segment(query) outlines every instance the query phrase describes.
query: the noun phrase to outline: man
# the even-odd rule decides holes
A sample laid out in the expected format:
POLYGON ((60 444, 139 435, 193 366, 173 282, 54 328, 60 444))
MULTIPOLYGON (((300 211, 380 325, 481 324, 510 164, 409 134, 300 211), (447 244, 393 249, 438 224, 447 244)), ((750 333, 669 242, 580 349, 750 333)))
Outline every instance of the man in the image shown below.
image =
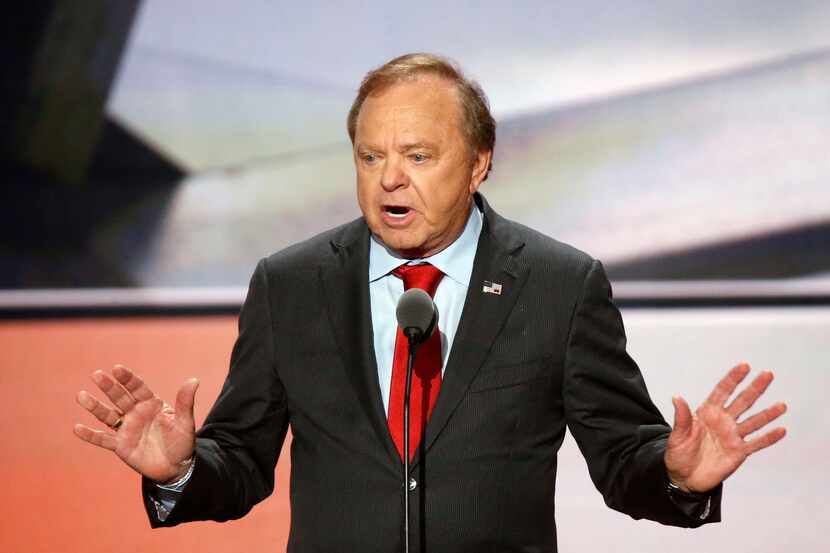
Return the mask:
POLYGON ((683 399, 674 397, 675 427, 670 430, 650 400, 638 369, 626 353, 622 323, 601 264, 585 254, 497 215, 477 191, 490 170, 496 128, 481 90, 444 58, 416 53, 392 60, 366 76, 349 115, 361 218, 262 260, 252 277, 225 386, 201 430, 194 436, 193 403, 198 383, 194 378, 182 385, 173 408, 157 398, 136 374, 121 366, 92 377, 116 407, 112 409, 83 391, 77 400, 111 429, 101 431, 76 425, 78 437, 111 450, 142 475, 146 506, 153 527, 194 520, 238 518, 272 491, 274 467, 289 424, 293 431, 290 551, 400 551, 404 492, 410 494, 413 549, 434 552, 475 551, 555 551, 554 496, 557 451, 569 426, 587 461, 592 478, 608 505, 636 517, 689 527, 719 520, 720 484, 751 454, 782 439, 783 428, 748 438, 786 410, 780 403, 738 422, 773 380, 766 371, 728 403, 750 368, 742 363, 728 372, 694 416, 683 399), (412 468, 408 492, 402 487, 402 392, 407 347, 395 325, 394 307, 405 287, 421 287, 433 295, 440 314, 440 331, 421 348, 413 377, 412 468))

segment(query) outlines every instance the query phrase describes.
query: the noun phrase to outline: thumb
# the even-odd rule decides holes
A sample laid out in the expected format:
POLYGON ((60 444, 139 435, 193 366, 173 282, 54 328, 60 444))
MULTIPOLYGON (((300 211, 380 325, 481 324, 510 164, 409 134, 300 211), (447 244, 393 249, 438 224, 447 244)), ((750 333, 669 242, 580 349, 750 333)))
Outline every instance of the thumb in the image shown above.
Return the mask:
POLYGON ((195 428, 194 415, 195 396, 199 385, 199 380, 196 378, 190 378, 184 382, 178 391, 176 396, 175 407, 176 417, 184 424, 191 428, 195 428))
POLYGON ((687 402, 680 396, 673 396, 672 401, 674 408, 674 426, 671 434, 677 439, 683 439, 688 436, 692 429, 693 416, 687 402))

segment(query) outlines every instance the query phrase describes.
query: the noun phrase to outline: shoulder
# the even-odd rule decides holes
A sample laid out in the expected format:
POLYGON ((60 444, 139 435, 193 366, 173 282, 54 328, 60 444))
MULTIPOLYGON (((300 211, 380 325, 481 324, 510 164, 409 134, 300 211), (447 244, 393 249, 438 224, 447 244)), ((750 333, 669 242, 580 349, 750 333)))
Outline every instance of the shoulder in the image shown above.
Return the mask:
POLYGON ((520 223, 507 219, 488 209, 486 215, 490 222, 491 231, 495 239, 501 241, 510 249, 514 249, 516 257, 521 263, 529 265, 532 269, 553 276, 574 278, 578 280, 584 279, 591 269, 600 264, 593 256, 571 245, 558 240, 520 223))
POLYGON ((288 272, 304 272, 308 270, 317 270, 321 264, 329 262, 336 249, 340 247, 360 247, 361 240, 368 244, 368 232, 365 222, 361 217, 352 221, 322 232, 310 238, 287 247, 261 260, 259 266, 269 274, 288 272))
POLYGON ((496 216, 494 237, 505 236, 515 249, 513 254, 516 264, 528 270, 527 290, 531 292, 539 305, 554 306, 557 312, 572 316, 581 305, 588 304, 595 306, 607 307, 612 296, 611 286, 602 263, 591 255, 573 246, 546 235, 522 224, 496 216))
POLYGON ((519 223, 511 222, 515 227, 517 232, 524 238, 526 254, 536 261, 546 263, 552 262, 574 268, 586 268, 591 266, 596 260, 593 256, 571 245, 556 239, 519 223))

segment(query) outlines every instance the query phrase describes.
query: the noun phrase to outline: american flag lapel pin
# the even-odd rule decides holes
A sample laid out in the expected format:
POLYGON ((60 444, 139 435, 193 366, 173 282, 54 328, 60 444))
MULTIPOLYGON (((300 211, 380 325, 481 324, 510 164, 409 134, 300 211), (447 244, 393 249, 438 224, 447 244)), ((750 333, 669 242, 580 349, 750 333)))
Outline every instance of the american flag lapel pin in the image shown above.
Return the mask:
POLYGON ((483 283, 483 288, 482 290, 484 294, 488 293, 496 295, 502 295, 502 284, 485 280, 483 283))

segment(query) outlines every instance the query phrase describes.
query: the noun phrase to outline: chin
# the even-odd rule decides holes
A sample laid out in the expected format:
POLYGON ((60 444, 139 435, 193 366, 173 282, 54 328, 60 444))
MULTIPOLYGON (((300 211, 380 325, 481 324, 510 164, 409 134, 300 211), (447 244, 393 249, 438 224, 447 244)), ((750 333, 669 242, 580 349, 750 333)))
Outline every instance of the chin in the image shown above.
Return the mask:
POLYGON ((375 233, 378 238, 389 248, 394 250, 405 257, 413 258, 420 257, 424 249, 422 243, 403 233, 386 231, 388 232, 375 233))
POLYGON ((411 249, 415 246, 410 239, 409 241, 406 236, 401 236, 397 233, 393 232, 386 232, 378 234, 378 236, 385 245, 398 251, 411 249))

